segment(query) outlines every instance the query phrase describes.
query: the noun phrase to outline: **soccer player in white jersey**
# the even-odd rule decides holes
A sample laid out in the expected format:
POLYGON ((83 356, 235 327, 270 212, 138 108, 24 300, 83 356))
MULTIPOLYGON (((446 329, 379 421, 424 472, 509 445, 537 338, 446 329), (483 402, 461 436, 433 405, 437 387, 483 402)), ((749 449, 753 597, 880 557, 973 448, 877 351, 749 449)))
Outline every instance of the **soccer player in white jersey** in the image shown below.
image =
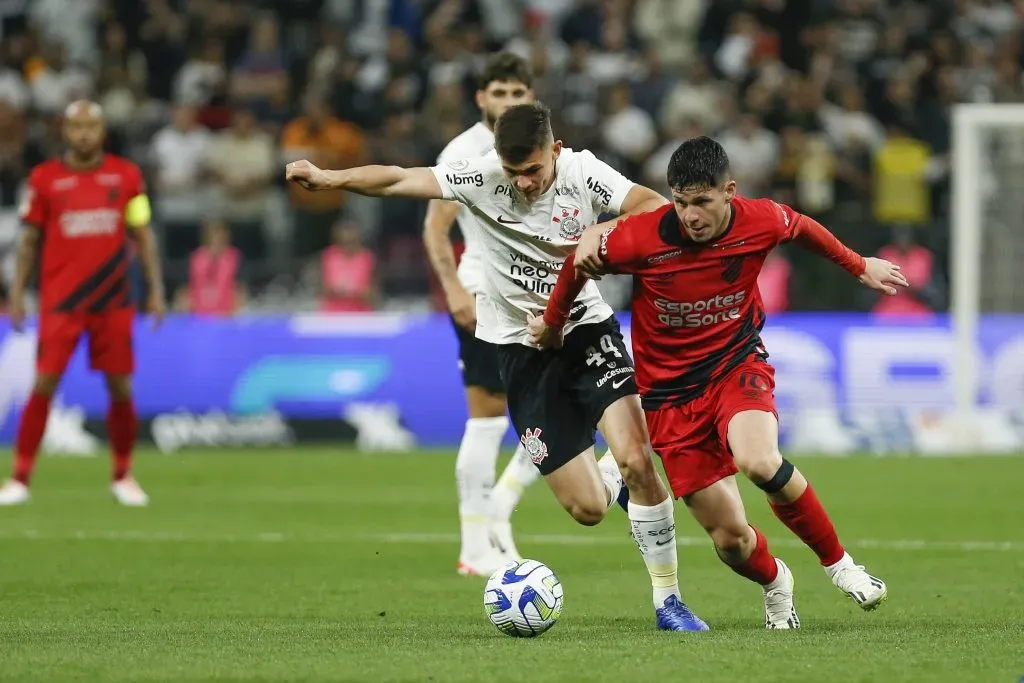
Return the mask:
MULTIPOLYGON (((459 359, 469 415, 456 460, 456 475, 461 533, 461 547, 457 569, 460 574, 488 576, 510 559, 522 559, 513 541, 510 518, 525 489, 537 479, 538 472, 521 443, 495 486, 496 465, 500 447, 509 425, 504 386, 500 377, 497 346, 475 337, 478 305, 489 305, 482 301, 486 281, 485 250, 478 233, 482 230, 471 210, 458 202, 430 200, 424 226, 424 242, 429 259, 445 293, 459 347, 459 359), (457 220, 466 246, 457 269, 449 231, 457 220)), ((512 53, 498 53, 489 57, 479 78, 475 101, 482 114, 481 120, 455 138, 440 152, 438 166, 458 159, 482 156, 494 150, 493 126, 500 115, 511 106, 533 101, 532 78, 528 63, 512 53)))
POLYGON ((495 124, 495 154, 453 160, 431 168, 367 166, 344 170, 322 170, 305 160, 288 164, 285 178, 311 190, 341 189, 371 196, 455 200, 469 207, 479 220, 487 267, 483 296, 477 306, 477 338, 496 344, 512 422, 526 450, 562 506, 583 526, 600 523, 625 484, 629 492, 628 514, 634 538, 651 576, 657 628, 675 631, 697 631, 709 628, 681 600, 678 583, 673 501, 654 466, 645 420, 637 393, 632 363, 611 308, 603 301, 594 283, 589 282, 575 302, 560 349, 539 350, 528 343, 527 319, 542 314, 565 258, 572 253, 585 227, 604 213, 630 215, 657 209, 666 201, 651 189, 634 184, 587 151, 571 151, 553 138, 548 109, 532 102, 508 109, 495 124), (594 427, 601 432, 614 455, 599 462, 594 457, 594 427))

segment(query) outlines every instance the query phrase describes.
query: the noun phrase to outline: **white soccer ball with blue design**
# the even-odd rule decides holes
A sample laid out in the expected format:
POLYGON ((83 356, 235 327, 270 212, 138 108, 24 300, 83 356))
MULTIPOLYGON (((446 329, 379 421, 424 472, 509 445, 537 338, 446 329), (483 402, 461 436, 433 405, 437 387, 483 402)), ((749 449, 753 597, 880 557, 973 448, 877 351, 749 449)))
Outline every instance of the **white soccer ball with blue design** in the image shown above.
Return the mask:
POLYGON ((525 560, 521 562, 510 562, 493 573, 487 582, 484 595, 485 612, 492 623, 502 632, 513 637, 533 637, 544 633, 557 623, 563 607, 563 588, 561 582, 549 567, 535 560, 525 560))

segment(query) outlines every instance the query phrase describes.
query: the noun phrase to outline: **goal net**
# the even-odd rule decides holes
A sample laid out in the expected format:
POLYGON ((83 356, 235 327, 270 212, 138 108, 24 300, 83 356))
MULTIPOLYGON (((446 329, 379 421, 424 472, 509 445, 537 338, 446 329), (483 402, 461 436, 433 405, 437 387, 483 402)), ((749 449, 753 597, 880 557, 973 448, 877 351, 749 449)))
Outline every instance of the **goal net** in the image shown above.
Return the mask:
POLYGON ((1012 422, 1020 419, 1024 405, 1024 249, 1024 105, 1006 104, 960 104, 953 111, 951 258, 951 312, 955 353, 951 369, 954 388, 957 446, 970 453, 990 430, 989 418, 999 413, 1012 422))

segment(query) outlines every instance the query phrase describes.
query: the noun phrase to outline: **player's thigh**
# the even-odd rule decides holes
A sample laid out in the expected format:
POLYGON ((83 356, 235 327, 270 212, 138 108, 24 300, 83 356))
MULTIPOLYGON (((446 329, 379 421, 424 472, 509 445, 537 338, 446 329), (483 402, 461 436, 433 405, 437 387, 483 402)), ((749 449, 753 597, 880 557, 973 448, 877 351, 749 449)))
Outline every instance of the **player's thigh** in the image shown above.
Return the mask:
POLYGON ((774 397, 774 369, 765 361, 756 359, 745 362, 731 372, 717 384, 716 424, 720 441, 727 445, 739 469, 747 476, 757 481, 767 481, 774 475, 783 460, 778 448, 778 420, 774 397))
POLYGON ((542 475, 548 476, 594 445, 592 428, 571 398, 566 387, 562 362, 559 354, 551 351, 539 351, 517 343, 499 346, 499 356, 502 378, 506 387, 508 410, 513 425, 525 450, 542 475))
POLYGON ((713 402, 705 395, 683 405, 672 405, 646 412, 646 420, 653 450, 661 460, 674 498, 685 498, 737 473, 737 467, 731 455, 717 437, 713 402))
POLYGON ((683 497, 684 502, 693 517, 712 538, 718 547, 727 547, 740 543, 748 534, 748 525, 740 492, 734 475, 730 475, 683 497))
POLYGON ((59 377, 63 374, 86 327, 86 321, 83 315, 72 313, 43 313, 40 318, 40 324, 37 345, 36 368, 37 374, 41 376, 59 377))
POLYGON ((611 318, 605 321, 576 328, 567 336, 562 352, 568 385, 572 398, 592 426, 600 431, 621 465, 622 458, 649 457, 646 425, 640 405, 635 380, 635 371, 616 320, 611 318))
POLYGON ((594 447, 590 447, 555 470, 544 475, 545 480, 559 502, 566 511, 580 523, 589 525, 596 524, 605 516, 609 506, 607 489, 604 485, 594 454, 594 447))
POLYGON ((130 376, 134 373, 133 329, 135 313, 132 308, 123 308, 92 315, 88 319, 89 347, 90 367, 94 370, 110 375, 130 376))
POLYGON ((458 326, 452 321, 456 333, 459 353, 459 366, 466 394, 468 411, 471 418, 484 418, 504 416, 506 412, 505 388, 501 378, 497 346, 477 338, 470 332, 458 326))

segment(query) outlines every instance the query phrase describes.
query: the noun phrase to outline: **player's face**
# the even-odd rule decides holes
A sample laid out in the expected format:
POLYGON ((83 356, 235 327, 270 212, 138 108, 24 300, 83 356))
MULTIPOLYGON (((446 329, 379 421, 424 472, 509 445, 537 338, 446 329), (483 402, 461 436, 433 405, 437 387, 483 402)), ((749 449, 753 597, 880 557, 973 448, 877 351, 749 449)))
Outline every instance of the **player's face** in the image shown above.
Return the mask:
POLYGON ((483 113, 487 125, 492 128, 500 115, 513 106, 531 102, 535 99, 533 91, 524 84, 517 81, 491 81, 486 88, 476 93, 476 103, 483 113))
POLYGON ((535 200, 550 187, 554 179, 556 162, 562 148, 562 143, 559 139, 538 149, 521 164, 508 164, 503 162, 503 168, 506 175, 521 195, 529 201, 535 200))
POLYGON ((85 112, 79 112, 66 117, 64 124, 64 136, 73 152, 80 156, 90 156, 100 151, 104 140, 105 130, 102 119, 85 112))
POLYGON ((675 210, 686 234, 692 241, 699 243, 709 242, 720 236, 727 228, 730 212, 730 203, 736 191, 736 182, 731 180, 720 187, 708 188, 690 188, 683 190, 672 189, 672 194, 675 210))

